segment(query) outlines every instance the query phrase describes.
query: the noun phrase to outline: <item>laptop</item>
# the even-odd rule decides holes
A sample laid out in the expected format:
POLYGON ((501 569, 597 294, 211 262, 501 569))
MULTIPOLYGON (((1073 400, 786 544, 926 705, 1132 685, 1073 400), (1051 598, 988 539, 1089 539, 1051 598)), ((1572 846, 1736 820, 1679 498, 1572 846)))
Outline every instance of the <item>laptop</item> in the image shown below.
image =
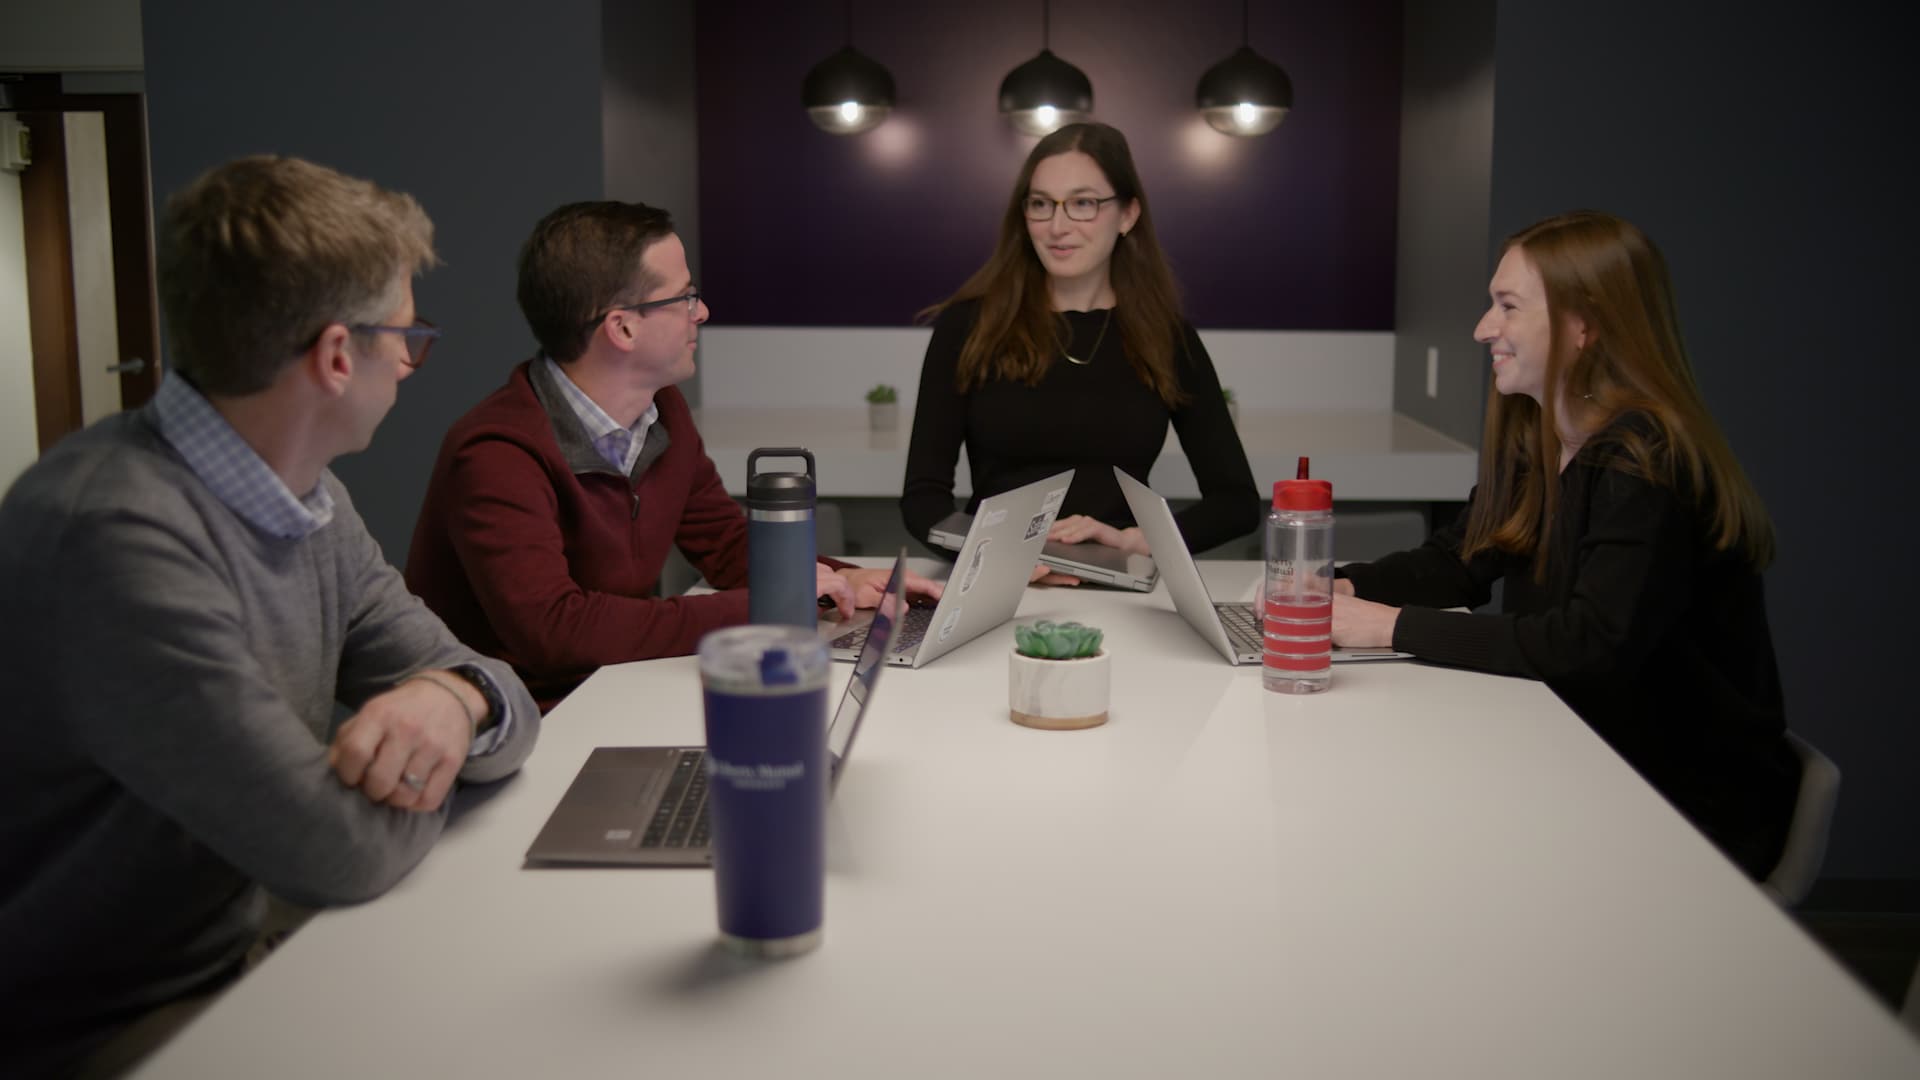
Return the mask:
MULTIPOLYGON (((525 855, 527 863, 541 865, 711 866, 711 852, 706 794, 708 781, 704 747, 602 747, 594 749, 525 855)), ((830 792, 836 789, 860 726, 873 698, 900 607, 906 552, 902 548, 870 623, 863 648, 827 730, 830 792)))
MULTIPOLYGON (((1143 592, 1151 591, 1158 581, 1158 571, 1152 557, 1127 552, 1095 542, 1067 543, 1049 540, 1044 546, 1038 561, 1057 571, 1075 576, 1084 582, 1143 592)), ((929 533, 928 542, 951 551, 959 550, 971 525, 971 516, 963 511, 957 511, 938 522, 929 533)))
MULTIPOLYGON (((1198 567, 1186 547, 1172 513, 1164 498, 1116 468, 1114 472, 1135 518, 1157 556, 1177 612, 1232 665, 1262 663, 1262 625, 1253 603, 1214 603, 1207 592, 1198 567)), ((1335 648, 1331 651, 1334 663, 1410 658, 1410 654, 1387 648, 1335 648)))
MULTIPOLYGON (((886 664, 918 668, 1009 621, 1017 610, 1048 532, 1066 495, 1073 475, 1072 469, 984 500, 978 507, 937 605, 907 607, 884 655, 886 664)), ((821 630, 836 660, 853 660, 863 652, 870 612, 859 612, 849 621, 821 620, 821 630)))

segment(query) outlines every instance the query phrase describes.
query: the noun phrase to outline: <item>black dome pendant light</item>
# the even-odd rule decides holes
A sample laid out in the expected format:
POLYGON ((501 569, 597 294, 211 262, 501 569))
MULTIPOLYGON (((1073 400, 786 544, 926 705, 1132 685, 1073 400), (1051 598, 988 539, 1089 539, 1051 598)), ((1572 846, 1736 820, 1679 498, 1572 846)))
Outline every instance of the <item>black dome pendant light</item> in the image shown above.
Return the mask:
POLYGON ((1012 70, 1002 82, 999 93, 999 109, 1016 130, 1028 135, 1043 136, 1067 124, 1083 121, 1091 116, 1093 105, 1092 86, 1083 72, 1055 55, 1049 49, 1050 18, 1049 5, 1043 0, 1043 48, 1037 56, 1012 70))
POLYGON ((1248 45, 1247 0, 1242 0, 1242 46, 1229 57, 1205 71, 1197 87, 1196 102, 1207 123, 1218 131, 1234 136, 1253 136, 1268 133, 1280 125, 1294 103, 1291 80, 1283 69, 1255 53, 1248 45))
POLYGON ((803 103, 812 122, 824 131, 839 135, 851 135, 871 130, 886 118, 895 102, 895 86, 886 67, 852 48, 852 3, 848 0, 846 7, 846 46, 813 67, 805 76, 802 89, 803 103))

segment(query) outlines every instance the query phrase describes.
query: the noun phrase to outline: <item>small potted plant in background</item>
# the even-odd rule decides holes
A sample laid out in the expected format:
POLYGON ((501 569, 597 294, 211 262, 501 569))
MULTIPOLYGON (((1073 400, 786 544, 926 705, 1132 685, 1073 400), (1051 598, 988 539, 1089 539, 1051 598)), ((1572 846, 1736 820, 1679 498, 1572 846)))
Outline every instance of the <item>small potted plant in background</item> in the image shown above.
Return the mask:
POLYGON ((1231 420, 1237 427, 1238 417, 1237 401, 1234 391, 1228 387, 1222 387, 1222 395, 1231 420))
POLYGON ((1050 730, 1075 730, 1097 726, 1107 721, 1109 705, 1109 655, 1101 649, 1103 631, 1074 622, 1057 623, 1045 620, 1015 627, 1015 646, 1009 661, 1009 711, 1014 724, 1050 730))
POLYGON ((894 386, 880 382, 867 392, 866 399, 869 405, 870 429, 877 431, 891 431, 896 429, 898 424, 897 405, 897 392, 894 386))

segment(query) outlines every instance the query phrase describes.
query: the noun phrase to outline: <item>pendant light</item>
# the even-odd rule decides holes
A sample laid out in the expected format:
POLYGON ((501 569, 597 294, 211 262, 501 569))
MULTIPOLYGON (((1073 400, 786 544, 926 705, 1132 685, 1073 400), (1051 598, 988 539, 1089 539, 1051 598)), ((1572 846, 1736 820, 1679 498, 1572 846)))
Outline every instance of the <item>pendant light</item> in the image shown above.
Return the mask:
POLYGON ((1055 55, 1048 48, 1050 27, 1048 4, 1043 0, 1043 48, 1037 56, 1012 70, 1002 82, 999 93, 999 110, 1017 130, 1026 135, 1043 136, 1067 124, 1087 120, 1092 113, 1093 101, 1091 84, 1083 72, 1055 55))
POLYGON ((1242 0, 1242 46, 1229 57, 1207 70, 1199 82, 1196 93, 1196 103, 1207 123, 1215 129, 1229 135, 1254 136, 1270 132, 1284 120, 1293 103, 1292 82, 1283 69, 1255 53, 1248 45, 1247 0, 1242 0))
POLYGON ((814 66, 804 77, 802 91, 803 103, 814 125, 832 134, 853 135, 872 129, 886 118, 895 102, 895 86, 886 67, 852 48, 852 3, 848 0, 846 7, 846 46, 814 66))

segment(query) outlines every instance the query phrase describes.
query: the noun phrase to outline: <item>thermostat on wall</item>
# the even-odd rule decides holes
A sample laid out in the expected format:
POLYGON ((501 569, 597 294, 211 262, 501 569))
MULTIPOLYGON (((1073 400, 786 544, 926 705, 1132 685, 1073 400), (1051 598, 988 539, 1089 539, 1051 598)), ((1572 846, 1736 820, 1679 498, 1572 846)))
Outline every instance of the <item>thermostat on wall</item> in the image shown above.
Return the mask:
POLYGON ((11 115, 0 115, 0 169, 15 172, 24 170, 32 162, 30 130, 23 122, 11 115))

